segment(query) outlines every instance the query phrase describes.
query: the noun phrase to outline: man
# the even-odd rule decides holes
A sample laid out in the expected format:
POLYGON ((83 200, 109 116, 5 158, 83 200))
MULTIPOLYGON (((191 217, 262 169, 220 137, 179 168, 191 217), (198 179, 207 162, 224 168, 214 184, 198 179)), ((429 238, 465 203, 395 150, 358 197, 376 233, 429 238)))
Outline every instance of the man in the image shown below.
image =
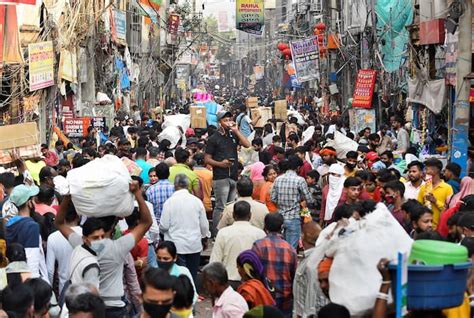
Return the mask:
POLYGON ((166 163, 162 162, 154 168, 159 181, 147 189, 146 194, 148 201, 152 203, 155 217, 159 226, 160 222, 164 203, 173 194, 175 189, 173 184, 169 183, 169 167, 166 163))
POLYGON ((194 171, 198 177, 200 182, 202 191, 203 199, 203 203, 206 209, 206 213, 210 216, 212 215, 212 203, 211 198, 212 190, 213 172, 206 167, 204 159, 204 153, 196 153, 193 157, 197 165, 194 167, 194 171))
POLYGON ((213 236, 215 236, 217 229, 217 225, 221 217, 225 204, 234 200, 236 195, 236 182, 238 175, 238 169, 237 160, 238 162, 237 147, 239 143, 246 148, 250 147, 250 143, 243 134, 239 131, 238 127, 232 119, 232 114, 227 111, 222 111, 217 114, 217 118, 219 122, 219 128, 213 135, 209 137, 205 153, 205 163, 213 167, 213 187, 216 201, 213 216, 213 236))
POLYGON ((53 167, 57 166, 57 165, 59 162, 59 158, 57 154, 53 151, 51 151, 49 150, 47 145, 45 144, 41 144, 41 152, 44 157, 44 161, 48 166, 53 167))
POLYGON ((150 183, 149 176, 149 170, 153 168, 154 167, 150 164, 146 162, 147 152, 148 151, 144 148, 140 147, 136 149, 135 158, 135 163, 142 169, 140 175, 140 179, 141 177, 145 185, 150 183))
POLYGON ((225 208, 223 212, 222 217, 217 227, 219 230, 234 223, 233 215, 234 207, 235 203, 241 201, 245 201, 249 203, 251 208, 251 215, 250 224, 262 230, 264 229, 264 220, 265 216, 269 213, 267 206, 257 201, 252 199, 253 187, 253 182, 247 176, 242 176, 237 183, 237 189, 239 197, 236 202, 228 204, 225 208))
POLYGON ((189 180, 189 192, 193 194, 198 198, 202 199, 202 191, 201 191, 199 179, 197 175, 188 165, 190 156, 189 152, 184 149, 180 148, 175 150, 175 158, 177 163, 173 165, 170 169, 169 182, 173 183, 176 175, 181 174, 186 175, 189 180))
POLYGON ((393 164, 394 156, 392 152, 388 150, 386 151, 380 155, 380 160, 384 163, 386 168, 389 169, 394 168, 398 170, 398 168, 393 164))
POLYGON ((232 225, 222 228, 217 234, 210 258, 210 262, 219 262, 223 263, 228 273, 231 284, 236 289, 240 283, 241 278, 238 271, 236 261, 237 258, 242 251, 250 249, 255 241, 265 237, 265 232, 262 230, 250 224, 251 212, 251 207, 249 203, 241 200, 235 203, 233 207, 233 218, 235 221, 232 225))
POLYGON ((354 177, 357 171, 358 171, 357 167, 358 153, 355 151, 348 151, 346 155, 346 163, 344 167, 345 171, 344 175, 346 176, 344 177, 354 177))
POLYGON ((252 141, 252 146, 255 152, 256 151, 257 152, 259 157, 259 161, 266 165, 270 164, 271 159, 272 161, 272 156, 269 151, 263 149, 263 142, 261 138, 254 138, 252 141))
POLYGON ((296 174, 297 169, 302 165, 302 160, 294 155, 288 157, 288 170, 282 175, 276 178, 271 191, 271 201, 277 204, 278 208, 278 213, 284 217, 285 229, 284 235, 286 240, 296 249, 301 235, 300 218, 300 205, 302 200, 305 200, 307 204, 313 203, 313 199, 310 193, 305 179, 296 174))
MULTIPOLYGON (((144 236, 152 224, 151 215, 144 199, 137 181, 133 181, 130 185, 130 190, 133 194, 138 204, 140 218, 137 226, 127 234, 116 240, 111 239, 117 220, 114 216, 104 217, 99 220, 103 223, 104 234, 91 243, 91 249, 97 254, 100 270, 100 295, 105 300, 107 316, 121 317, 127 313, 127 308, 122 299, 124 296, 123 273, 124 265, 126 259, 133 248, 144 236)), ((64 236, 71 242, 73 246, 81 245, 82 237, 76 233, 69 227, 63 226, 64 220, 58 216, 56 220, 56 224, 64 236)), ((64 204, 69 204, 70 200, 70 196, 65 196, 60 208, 65 209, 64 204)), ((84 235, 86 230, 83 228, 84 235)))
POLYGON ((329 167, 333 164, 337 163, 336 152, 336 150, 332 147, 324 147, 319 153, 322 158, 323 162, 323 165, 319 166, 317 170, 320 175, 320 180, 319 182, 322 189, 327 184, 329 167))
POLYGON ((228 277, 226 269, 223 264, 216 262, 211 262, 202 269, 203 277, 202 276, 203 286, 211 296, 213 301, 212 316, 214 318, 227 318, 234 317, 238 318, 243 316, 249 309, 247 303, 244 298, 229 285, 228 277))
POLYGON ((363 189, 362 182, 359 178, 355 177, 348 177, 344 182, 344 189, 340 199, 340 204, 337 205, 345 204, 349 204, 351 205, 361 201, 364 201, 370 199, 368 193, 363 189))
POLYGON ((175 280, 167 271, 162 269, 150 268, 145 272, 140 281, 140 285, 142 293, 143 310, 140 316, 142 318, 167 318, 171 309, 175 295, 175 280))
POLYGON ((327 299, 320 296, 321 292, 318 293, 319 287, 317 281, 316 272, 314 268, 314 264, 309 262, 310 256, 315 250, 315 243, 321 231, 321 227, 318 223, 311 221, 303 225, 302 234, 302 242, 304 250, 304 258, 299 263, 297 268, 293 285, 293 291, 294 299, 293 306, 296 317, 301 318, 305 318, 310 317, 319 311, 324 306, 328 303, 327 299))
POLYGON ((25 249, 28 265, 32 272, 32 277, 40 277, 49 283, 48 274, 45 261, 45 254, 42 245, 42 241, 40 235, 40 226, 31 216, 34 211, 34 198, 39 192, 39 188, 35 186, 17 185, 12 191, 10 197, 10 202, 17 208, 18 212, 17 216, 13 216, 6 224, 5 234, 7 246, 13 243, 20 243, 25 249))
POLYGON ((162 160, 159 160, 158 157, 159 153, 160 155, 160 151, 158 147, 150 147, 148 150, 149 156, 149 160, 148 158, 147 163, 151 165, 152 167, 156 167, 162 160))
POLYGON ((17 317, 34 318, 34 294, 32 288, 25 284, 18 284, 14 286, 8 286, 2 290, 2 310, 8 313, 8 317, 17 317))
POLYGON ((443 166, 441 161, 433 158, 425 161, 426 172, 427 176, 431 177, 431 180, 426 181, 421 187, 417 198, 419 202, 429 207, 433 212, 433 228, 436 229, 440 218, 441 211, 443 211, 448 198, 453 195, 453 190, 451 186, 443 181, 441 177, 441 173, 443 166))
POLYGON ((80 318, 88 317, 99 318, 105 317, 105 306, 104 302, 100 297, 96 288, 92 286, 84 284, 73 284, 67 289, 65 296, 65 306, 61 313, 61 317, 80 318))
POLYGON ((182 174, 175 175, 174 186, 176 192, 163 204, 163 211, 159 227, 164 236, 165 240, 173 241, 176 245, 178 256, 177 264, 188 268, 193 277, 194 281, 197 281, 197 274, 200 262, 200 254, 203 249, 202 239, 206 239, 208 235, 209 225, 202 201, 188 192, 190 182, 186 175, 182 174))
MULTIPOLYGON (((47 242, 46 264, 48 272, 48 277, 50 282, 54 282, 54 275, 56 271, 56 262, 57 264, 57 273, 59 280, 59 294, 61 294, 64 285, 70 277, 69 273, 71 256, 73 252, 73 249, 69 243, 61 233, 60 231, 56 231, 49 236, 47 242)), ((79 218, 72 204, 70 204, 65 215, 65 225, 71 228, 75 232, 82 236, 82 229, 79 225, 79 218)))
POLYGON ((307 146, 300 146, 295 148, 295 153, 302 161, 303 162, 302 165, 299 170, 299 176, 300 176, 306 179, 308 172, 312 170, 312 166, 311 165, 306 159, 306 152, 309 150, 305 147, 307 146))
POLYGON ((390 116, 390 121, 395 132, 397 137, 397 145, 396 150, 394 153, 398 154, 403 155, 405 154, 410 145, 409 135, 407 131, 403 128, 403 121, 401 117, 399 116, 390 116))
POLYGON ((406 200, 413 199, 417 200, 420 189, 423 184, 424 186, 423 176, 424 164, 419 161, 413 161, 407 165, 408 173, 407 172, 408 181, 404 183, 405 189, 404 199, 406 200))
POLYGON ((385 197, 385 201, 389 210, 397 221, 403 226, 405 225, 404 214, 403 209, 402 211, 402 206, 404 202, 404 196, 405 188, 403 183, 397 180, 395 181, 391 181, 385 184, 384 187, 385 197))
POLYGON ((59 160, 65 159, 63 153, 65 149, 65 146, 62 140, 57 140, 55 143, 55 151, 57 155, 59 160))
POLYGON ((283 216, 278 213, 272 213, 265 216, 265 227, 266 237, 254 243, 252 249, 259 257, 264 267, 265 276, 273 283, 275 290, 275 295, 276 305, 285 315, 285 317, 292 317, 293 295, 292 287, 297 265, 297 255, 295 249, 286 241, 282 239, 281 234, 284 222, 283 216))
MULTIPOLYGON (((249 137, 252 132, 253 128, 261 117, 259 113, 257 116, 256 115, 252 121, 246 112, 248 111, 247 106, 243 104, 239 106, 239 114, 236 119, 236 123, 239 130, 242 135, 246 137, 249 137)), ((220 121, 219 118, 219 114, 218 117, 218 121, 220 121)))
POLYGON ((368 146, 371 152, 372 151, 378 153, 378 149, 380 148, 380 142, 381 138, 378 133, 373 133, 368 136, 368 146))
POLYGON ((455 194, 459 192, 461 179, 460 181, 460 177, 461 171, 462 170, 460 165, 454 162, 451 162, 446 165, 444 172, 444 181, 451 186, 453 190, 453 194, 455 194))
POLYGON ((296 147, 298 147, 300 140, 297 134, 296 133, 292 133, 288 136, 287 141, 287 146, 286 150, 291 149, 296 149, 296 147))

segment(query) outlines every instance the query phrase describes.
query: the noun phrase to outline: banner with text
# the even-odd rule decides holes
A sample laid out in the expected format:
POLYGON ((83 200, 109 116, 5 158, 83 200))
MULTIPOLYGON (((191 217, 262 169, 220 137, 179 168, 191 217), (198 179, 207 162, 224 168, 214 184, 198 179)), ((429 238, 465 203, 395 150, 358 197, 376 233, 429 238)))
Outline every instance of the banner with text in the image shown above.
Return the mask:
POLYGON ((317 38, 313 36, 306 39, 294 41, 290 41, 290 46, 292 57, 296 72, 296 76, 299 83, 301 83, 312 80, 318 79, 320 78, 319 63, 319 52, 317 38))
POLYGON ((376 71, 371 69, 361 69, 358 73, 353 98, 352 106, 355 107, 367 108, 371 108, 372 104, 372 100, 373 96, 376 79, 376 71))
POLYGON ((95 118, 87 117, 83 117, 81 118, 65 118, 64 123, 63 130, 65 135, 70 138, 81 138, 87 136, 87 131, 88 127, 92 126, 99 130, 106 126, 106 121, 105 117, 93 117, 95 118))
POLYGON ((54 85, 54 62, 53 41, 48 41, 46 42, 34 43, 28 45, 29 63, 29 83, 30 91, 34 91, 54 85))
POLYGON ((264 0, 236 0, 236 28, 244 32, 257 35, 261 35, 263 30, 264 22, 264 0))

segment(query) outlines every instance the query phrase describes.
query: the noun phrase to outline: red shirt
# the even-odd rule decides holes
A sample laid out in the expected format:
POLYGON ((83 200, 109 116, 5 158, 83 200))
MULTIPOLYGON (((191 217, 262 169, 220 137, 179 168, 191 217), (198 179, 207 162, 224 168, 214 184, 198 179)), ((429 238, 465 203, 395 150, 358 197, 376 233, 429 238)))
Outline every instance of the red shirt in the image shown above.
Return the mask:
POLYGON ((307 173, 312 170, 312 166, 305 160, 304 159, 303 165, 300 167, 299 174, 301 177, 306 178, 307 173))
POLYGON ((436 230, 441 236, 446 237, 447 237, 449 232, 449 228, 447 224, 448 219, 453 215, 458 212, 459 209, 462 203, 458 202, 455 206, 446 210, 442 213, 441 213, 439 222, 436 230))
POLYGON ((53 167, 57 166, 59 163, 59 159, 58 155, 54 152, 52 151, 48 151, 45 156, 44 161, 48 166, 53 167))
MULTIPOLYGON (((139 258, 147 258, 148 256, 148 241, 144 238, 142 238, 135 246, 131 251, 132 256, 135 261, 139 258)), ((130 233, 130 230, 126 230, 125 232, 124 230, 124 235, 130 233)))

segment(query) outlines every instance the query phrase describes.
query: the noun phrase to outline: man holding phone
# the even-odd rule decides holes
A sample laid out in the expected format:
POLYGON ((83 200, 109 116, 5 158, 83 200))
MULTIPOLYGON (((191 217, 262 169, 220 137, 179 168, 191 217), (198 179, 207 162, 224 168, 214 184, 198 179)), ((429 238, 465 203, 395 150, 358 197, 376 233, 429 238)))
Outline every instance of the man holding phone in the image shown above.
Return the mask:
POLYGON ((236 197, 237 167, 237 162, 238 158, 237 147, 239 144, 246 148, 252 146, 247 139, 239 130, 238 126, 233 119, 232 113, 228 111, 221 111, 216 115, 219 125, 218 129, 208 140, 205 153, 205 163, 213 166, 213 186, 216 202, 213 214, 213 219, 212 234, 214 237, 217 233, 217 227, 226 203, 233 201, 236 197))

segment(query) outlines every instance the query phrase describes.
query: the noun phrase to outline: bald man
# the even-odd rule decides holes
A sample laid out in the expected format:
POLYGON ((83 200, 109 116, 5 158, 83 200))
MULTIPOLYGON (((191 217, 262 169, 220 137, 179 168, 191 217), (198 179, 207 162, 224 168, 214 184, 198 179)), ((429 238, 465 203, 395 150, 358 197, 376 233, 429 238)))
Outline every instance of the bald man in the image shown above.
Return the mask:
POLYGON ((322 293, 319 287, 315 268, 308 263, 310 254, 315 251, 315 243, 322 229, 318 223, 313 221, 304 224, 302 230, 302 242, 304 249, 304 257, 300 262, 297 269, 293 285, 294 301, 294 311, 297 317, 300 318, 309 317, 316 314, 319 310, 329 302, 327 298, 322 293))

